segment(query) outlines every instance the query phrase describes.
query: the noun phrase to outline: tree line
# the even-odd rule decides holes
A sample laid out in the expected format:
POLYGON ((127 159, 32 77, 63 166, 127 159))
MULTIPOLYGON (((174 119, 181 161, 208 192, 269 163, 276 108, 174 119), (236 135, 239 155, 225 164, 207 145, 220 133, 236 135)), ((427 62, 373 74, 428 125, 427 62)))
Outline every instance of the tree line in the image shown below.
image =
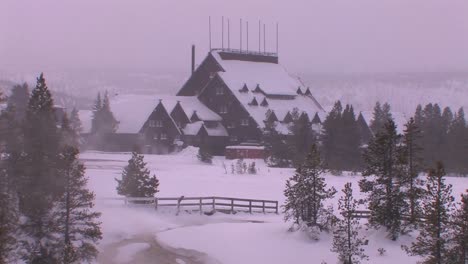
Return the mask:
MULTIPOLYGON (((313 128, 310 121, 296 109, 290 124, 285 124, 274 121, 265 121, 263 141, 269 155, 267 161, 271 166, 284 167, 297 166, 306 155, 308 150, 312 144, 316 144, 322 154, 326 169, 338 174, 342 171, 349 171, 362 172, 365 168, 363 157, 366 150, 369 146, 369 142, 385 129, 385 125, 390 120, 394 121, 389 104, 377 102, 374 108, 372 119, 368 125, 362 114, 356 115, 352 105, 342 106, 341 102, 337 101, 323 122, 321 129, 313 128), (286 132, 280 130, 279 126, 287 126, 286 132)), ((466 158, 468 151, 468 129, 462 107, 454 113, 449 106, 442 110, 439 105, 430 103, 425 106, 418 105, 413 116, 407 120, 404 131, 401 135, 397 133, 396 144, 404 144, 405 139, 411 138, 412 149, 411 158, 414 164, 413 169, 419 172, 426 170, 437 161, 442 161, 448 173, 463 175, 468 174, 468 165, 466 158)), ((408 150, 399 149, 404 152, 408 150)))
POLYGON ((30 93, 27 84, 14 86, 11 95, 7 100, 7 106, 0 116, 1 159, 0 164, 0 252, 0 263, 13 263, 19 261, 26 263, 73 263, 92 262, 97 256, 98 252, 96 246, 102 236, 99 219, 100 213, 94 210, 94 194, 86 188, 85 166, 78 160, 80 140, 80 124, 77 111, 73 110, 69 119, 66 113, 59 119, 53 98, 42 73, 37 79, 36 85, 30 93))

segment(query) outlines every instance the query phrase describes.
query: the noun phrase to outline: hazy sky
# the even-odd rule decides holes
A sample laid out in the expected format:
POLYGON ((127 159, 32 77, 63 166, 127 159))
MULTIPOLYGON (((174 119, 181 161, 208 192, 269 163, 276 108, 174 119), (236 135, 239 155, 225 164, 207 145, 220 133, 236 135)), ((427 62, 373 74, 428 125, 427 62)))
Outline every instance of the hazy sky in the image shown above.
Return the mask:
POLYGON ((208 16, 212 16, 213 46, 221 46, 221 16, 229 17, 231 21, 231 47, 239 48, 239 18, 250 21, 249 47, 258 50, 258 19, 267 23, 267 50, 275 51, 275 23, 279 21, 280 33, 280 61, 293 71, 334 72, 404 71, 440 71, 459 70, 468 71, 468 0, 253 0, 186 0, 134 0, 54 0, 0 0, 0 68, 11 67, 23 69, 40 67, 55 68, 80 68, 173 69, 188 70, 190 66, 190 44, 196 44, 198 63, 208 52, 208 16))

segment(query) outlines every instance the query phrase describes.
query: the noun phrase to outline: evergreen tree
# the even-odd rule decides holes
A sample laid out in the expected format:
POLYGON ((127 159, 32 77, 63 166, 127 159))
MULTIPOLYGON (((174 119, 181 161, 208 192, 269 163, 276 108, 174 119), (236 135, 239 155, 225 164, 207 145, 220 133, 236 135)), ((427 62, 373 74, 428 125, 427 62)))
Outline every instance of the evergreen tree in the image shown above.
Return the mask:
POLYGON ((100 224, 97 220, 101 214, 93 211, 95 195, 87 189, 87 179, 84 173, 85 168, 78 160, 78 151, 74 146, 69 146, 64 148, 61 153, 59 162, 60 166, 59 173, 65 180, 65 190, 63 194, 57 201, 54 209, 56 219, 54 219, 57 224, 56 231, 60 238, 56 248, 57 254, 56 258, 60 259, 60 263, 73 263, 90 262, 97 257, 98 251, 95 244, 102 238, 102 234, 100 230, 100 224))
POLYGON ((251 174, 257 174, 257 171, 256 164, 257 163, 253 162, 249 164, 248 169, 248 173, 251 174))
POLYGON ((341 124, 343 133, 339 139, 339 143, 341 147, 342 151, 342 159, 340 169, 345 170, 357 170, 361 168, 361 152, 360 150, 361 138, 355 116, 353 106, 347 104, 344 111, 343 111, 341 124))
POLYGON ((381 105, 380 102, 376 102, 373 113, 373 118, 371 122, 370 127, 373 133, 376 134, 381 131, 385 129, 385 125, 389 120, 393 120, 393 118, 391 114, 391 108, 389 104, 388 103, 384 103, 384 105, 381 105))
POLYGON ((212 164, 212 156, 208 149, 209 148, 205 145, 203 144, 201 145, 200 146, 198 152, 197 157, 201 162, 209 164, 212 164))
POLYGON ((22 154, 23 164, 23 171, 22 175, 14 175, 19 178, 18 190, 19 200, 19 208, 24 217, 21 223, 21 228, 28 238, 21 242, 25 248, 27 253, 23 256, 25 261, 29 263, 56 263, 52 253, 54 248, 53 243, 54 239, 53 235, 50 231, 51 225, 51 214, 53 203, 63 192, 63 182, 57 173, 57 166, 58 150, 60 139, 55 120, 53 105, 53 100, 42 73, 37 80, 36 86, 32 91, 25 117, 24 132, 24 154, 22 154))
POLYGON ((332 198, 336 192, 334 187, 327 189, 323 173, 325 172, 319 152, 315 144, 313 144, 309 153, 303 164, 297 168, 295 173, 291 178, 287 180, 284 192, 286 199, 284 207, 285 221, 292 220, 297 224, 305 226, 309 228, 317 228, 321 231, 328 230, 331 224, 330 220, 332 215, 329 209, 324 207, 323 202, 327 199, 332 198))
POLYGON ((447 162, 449 165, 449 171, 461 174, 464 174, 468 172, 468 169, 466 163, 467 145, 467 129, 464 114, 463 108, 460 108, 454 117, 450 125, 447 138, 448 144, 447 162))
POLYGON ((62 143, 61 141, 62 146, 69 146, 78 147, 79 145, 79 134, 74 130, 66 113, 65 113, 62 119, 62 123, 60 128, 61 138, 62 143))
POLYGON ((367 145, 373 135, 367 123, 362 114, 363 113, 360 113, 356 122, 357 122, 358 129, 361 140, 361 145, 367 145))
POLYGON ((374 227, 384 226, 389 233, 389 237, 393 240, 396 240, 402 231, 401 225, 402 219, 402 215, 405 210, 406 206, 401 188, 402 183, 400 182, 403 171, 402 151, 397 144, 399 140, 394 122, 390 119, 384 129, 377 133, 374 139, 369 144, 369 148, 364 152, 365 169, 363 173, 364 178, 359 183, 362 192, 368 193, 367 202, 368 200, 368 207, 371 212, 369 220, 369 224, 374 227))
POLYGON ((277 124, 273 121, 265 121, 265 127, 263 133, 263 142, 265 146, 265 150, 268 156, 266 160, 269 166, 278 167, 289 167, 291 164, 291 150, 288 146, 285 139, 285 135, 283 135, 277 131, 276 126, 277 124))
POLYGON ((425 257, 422 263, 439 264, 444 264, 449 257, 449 232, 446 231, 450 229, 449 218, 452 208, 454 199, 452 195, 452 186, 445 184, 444 179, 445 171, 442 163, 438 162, 435 168, 431 169, 428 174, 426 190, 427 196, 423 202, 424 220, 420 233, 415 242, 412 243, 410 247, 402 247, 411 255, 416 255, 425 257))
POLYGON ((108 95, 108 93, 106 90, 104 97, 102 105, 101 114, 101 118, 102 123, 100 125, 100 132, 105 133, 115 133, 115 130, 116 132, 118 126, 118 122, 115 118, 111 110, 110 103, 108 95))
POLYGON ((293 120, 292 124, 288 128, 290 133, 288 137, 287 143, 291 149, 293 164, 295 166, 299 166, 303 161, 307 153, 314 141, 314 134, 311 125, 310 121, 306 113, 300 114, 297 108, 294 108, 291 114, 293 120))
POLYGON ((424 191, 422 187, 423 181, 418 178, 418 173, 422 170, 421 147, 417 144, 421 136, 421 133, 415 122, 414 118, 410 118, 410 120, 406 123, 403 138, 403 149, 406 168, 405 168, 401 182, 406 186, 405 195, 409 204, 409 223, 415 225, 421 213, 420 206, 420 199, 424 196, 424 191))
POLYGON ((159 181, 155 175, 151 176, 149 169, 146 168, 146 164, 143 160, 144 156, 140 154, 136 151, 133 151, 131 159, 128 161, 128 165, 125 167, 122 173, 122 180, 116 179, 118 184, 117 191, 119 195, 123 195, 127 197, 153 197, 158 191, 159 181))
POLYGON ((92 123, 91 133, 93 134, 97 133, 100 129, 99 128, 102 121, 101 115, 102 111, 102 103, 101 94, 98 92, 95 102, 92 109, 93 114, 92 123))
POLYGON ((359 231, 361 228, 359 223, 359 219, 353 217, 359 202, 353 198, 352 183, 346 183, 344 188, 342 191, 343 195, 338 202, 338 207, 340 211, 341 217, 338 221, 334 231, 333 244, 332 251, 338 253, 340 261, 346 264, 359 264, 361 260, 368 259, 367 255, 364 252, 363 246, 365 241, 363 237, 359 237, 359 231))
POLYGON ((25 116, 27 107, 28 106, 29 96, 29 89, 27 83, 23 83, 22 85, 14 85, 11 91, 11 94, 8 99, 7 106, 15 109, 15 120, 18 122, 22 122, 25 116))
POLYGON ((338 153, 341 153, 340 148, 341 148, 339 140, 338 140, 342 134, 342 128, 340 125, 342 118, 342 113, 343 109, 340 101, 336 101, 333 108, 327 116, 323 124, 322 145, 323 158, 326 164, 326 168, 334 169, 339 168, 340 161, 344 157, 338 153))
POLYGON ((8 176, 6 170, 1 169, 0 172, 0 242, 0 264, 4 264, 16 262, 16 254, 18 249, 16 236, 17 236, 18 227, 17 223, 18 219, 17 203, 12 187, 13 187, 11 181, 9 181, 8 176))
POLYGON ((452 245, 449 254, 451 262, 449 263, 467 263, 468 259, 468 190, 463 194, 461 196, 461 201, 458 208, 454 214, 451 222, 452 230, 452 235, 450 240, 452 245))
POLYGON ((81 121, 79 117, 79 113, 77 109, 75 108, 74 107, 70 115, 70 127, 77 137, 76 140, 78 148, 80 145, 81 147, 82 141, 81 134, 83 131, 83 129, 81 121))

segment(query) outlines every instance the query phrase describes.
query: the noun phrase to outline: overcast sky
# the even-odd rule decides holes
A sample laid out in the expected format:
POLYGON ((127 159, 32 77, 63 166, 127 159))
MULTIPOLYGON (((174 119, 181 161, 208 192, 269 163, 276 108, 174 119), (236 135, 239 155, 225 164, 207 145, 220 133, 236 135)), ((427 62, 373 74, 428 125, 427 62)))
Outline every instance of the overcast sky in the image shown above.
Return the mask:
POLYGON ((267 24, 267 50, 275 51, 275 23, 279 21, 280 35, 279 51, 281 63, 295 71, 322 72, 427 71, 468 71, 468 0, 462 0, 266 0, 237 0, 233 1, 213 0, 135 0, 66 0, 0 0, 0 67, 12 67, 22 69, 41 67, 48 68, 92 68, 155 69, 190 70, 190 44, 196 44, 198 62, 208 53, 208 16, 212 16, 213 46, 221 46, 221 15, 231 19, 231 48, 239 48, 239 18, 250 21, 249 48, 258 50, 258 19, 267 24))

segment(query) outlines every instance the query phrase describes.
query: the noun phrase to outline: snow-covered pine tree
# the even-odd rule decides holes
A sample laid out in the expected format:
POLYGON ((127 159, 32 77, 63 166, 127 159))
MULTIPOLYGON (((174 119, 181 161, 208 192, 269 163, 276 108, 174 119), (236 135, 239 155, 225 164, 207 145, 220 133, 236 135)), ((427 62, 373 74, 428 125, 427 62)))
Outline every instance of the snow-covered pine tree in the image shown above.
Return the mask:
POLYGON ((77 136, 76 140, 77 140, 78 147, 82 145, 83 141, 81 137, 81 133, 83 132, 83 129, 81 121, 79 117, 79 113, 77 109, 75 108, 74 107, 71 113, 69 119, 70 127, 74 132, 77 136))
POLYGON ((158 192, 159 182, 155 175, 151 176, 149 170, 146 166, 146 164, 144 161, 144 156, 138 153, 137 151, 133 151, 131 159, 128 161, 128 165, 125 167, 122 173, 122 179, 116 179, 118 184, 117 189, 118 194, 123 195, 127 197, 153 197, 158 192))
POLYGON ((256 174, 257 172, 256 164, 257 163, 253 162, 249 164, 248 167, 248 173, 251 174, 256 174))
POLYGON ((371 212, 369 220, 369 224, 374 227, 384 226, 389 233, 389 237, 393 240, 396 240, 402 231, 402 217, 407 207, 401 188, 401 178, 403 170, 402 152, 397 143, 399 139, 394 121, 390 119, 384 129, 377 133, 370 143, 364 154, 365 169, 363 173, 364 178, 359 183, 362 192, 368 193, 367 202, 368 200, 368 207, 371 212))
POLYGON ((207 146, 203 144, 202 143, 199 147, 199 149, 197 155, 198 160, 199 160, 204 163, 211 164, 212 164, 212 158, 213 158, 207 146))
POLYGON ((410 120, 406 123, 403 138, 403 151, 404 153, 405 167, 401 182, 406 186, 404 192, 409 204, 409 224, 414 225, 418 222, 418 218, 421 216, 420 200, 424 194, 423 186, 424 182, 420 179, 418 179, 418 174, 422 169, 421 148, 418 143, 421 136, 421 132, 414 119, 415 118, 410 118, 410 120))
POLYGON ((449 222, 450 216, 453 206, 454 197, 452 195, 452 185, 446 185, 444 180, 445 172, 443 164, 439 161, 434 168, 430 170, 427 177, 426 192, 426 196, 423 202, 423 220, 422 227, 416 241, 412 243, 410 247, 402 246, 408 254, 425 257, 421 263, 430 264, 445 264, 447 259, 449 259, 449 244, 450 236, 448 231, 452 227, 449 222))
POLYGON ((33 90, 29 101, 24 124, 24 153, 22 154, 23 164, 23 170, 22 175, 15 175, 19 180, 18 189, 19 209, 23 216, 20 222, 22 231, 28 237, 21 242, 25 249, 23 257, 26 262, 31 263, 55 263, 56 259, 51 255, 54 249, 53 242, 54 239, 50 231, 51 223, 50 213, 54 202, 63 192, 64 188, 62 180, 57 173, 57 163, 59 151, 60 134, 58 133, 53 106, 53 100, 44 78, 42 73, 37 80, 36 86, 33 90))
POLYGON ((461 196, 461 201, 451 220, 452 233, 450 242, 451 244, 451 248, 449 254, 451 262, 449 263, 468 263, 468 190, 463 194, 461 196))
POLYGON ((306 155, 311 145, 315 140, 314 130, 313 132, 310 121, 308 118, 306 113, 301 114, 297 108, 294 108, 291 114, 293 120, 288 129, 290 133, 289 134, 286 141, 290 148, 292 156, 293 165, 297 167, 303 162, 306 155))
POLYGON ((103 237, 100 228, 100 223, 98 220, 100 213, 93 211, 95 194, 87 189, 87 179, 84 173, 86 168, 78 160, 78 156, 79 152, 77 148, 72 146, 65 146, 62 151, 59 158, 59 173, 65 182, 65 190, 63 194, 57 201, 54 207, 54 212, 57 234, 60 239, 55 248, 56 254, 56 259, 65 264, 74 263, 92 262, 97 257, 98 251, 96 247, 97 242, 103 237))
POLYGON ((301 226, 314 229, 318 228, 321 231, 327 231, 331 225, 331 215, 330 208, 325 208, 323 202, 327 199, 333 198, 336 191, 333 187, 327 189, 323 174, 325 171, 319 152, 315 144, 313 144, 310 151, 302 165, 297 168, 295 173, 291 178, 287 180, 284 192, 286 199, 284 207, 285 221, 293 220, 301 226))
POLYGON ((359 230, 361 229, 359 219, 353 217, 359 202, 353 198, 352 183, 346 183, 342 191, 343 193, 338 202, 338 207, 340 211, 341 218, 339 218, 333 232, 334 235, 332 252, 336 252, 339 256, 339 260, 346 264, 359 264, 364 259, 368 259, 367 255, 364 252, 363 246, 365 242, 365 238, 359 236, 359 230))

